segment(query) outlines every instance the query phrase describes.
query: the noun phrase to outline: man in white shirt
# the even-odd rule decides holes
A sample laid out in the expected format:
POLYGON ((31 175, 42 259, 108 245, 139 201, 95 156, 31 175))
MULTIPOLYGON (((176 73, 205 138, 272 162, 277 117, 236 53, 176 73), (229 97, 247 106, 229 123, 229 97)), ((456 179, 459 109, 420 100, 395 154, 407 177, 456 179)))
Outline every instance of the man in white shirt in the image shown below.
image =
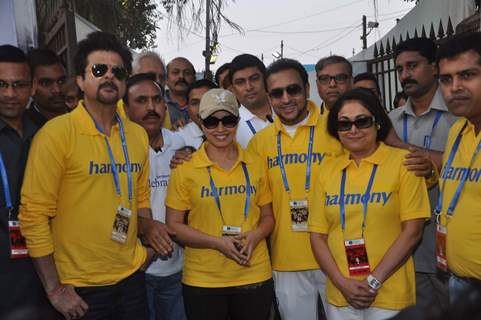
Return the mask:
POLYGON ((184 139, 186 147, 191 147, 197 150, 204 141, 204 135, 201 129, 200 130, 201 121, 198 115, 200 101, 203 95, 209 90, 215 88, 219 88, 216 84, 209 80, 205 79, 201 79, 196 81, 192 83, 188 90, 187 94, 188 100, 188 110, 189 116, 192 121, 190 122, 179 130, 179 135, 184 139))
POLYGON ((246 148, 251 138, 258 132, 273 122, 273 113, 268 98, 264 80, 265 70, 265 65, 255 56, 248 54, 242 54, 235 57, 230 64, 229 75, 232 91, 241 105, 239 109, 240 122, 239 123, 236 136, 237 142, 244 148, 246 148))
MULTIPOLYGON (((161 223, 165 223, 165 200, 170 172, 170 161, 176 150, 185 147, 184 140, 176 133, 161 127, 165 116, 165 105, 162 90, 156 82, 155 76, 151 74, 138 74, 127 80, 127 90, 124 99, 126 113, 130 119, 143 127, 147 131, 149 138, 149 151, 150 169, 149 182, 151 189, 151 205, 153 218, 161 223)), ((146 271, 146 282, 150 319, 181 320, 185 319, 182 295, 181 272, 183 265, 183 255, 182 250, 177 244, 173 244, 173 253, 167 257, 158 257, 152 262, 146 271)))

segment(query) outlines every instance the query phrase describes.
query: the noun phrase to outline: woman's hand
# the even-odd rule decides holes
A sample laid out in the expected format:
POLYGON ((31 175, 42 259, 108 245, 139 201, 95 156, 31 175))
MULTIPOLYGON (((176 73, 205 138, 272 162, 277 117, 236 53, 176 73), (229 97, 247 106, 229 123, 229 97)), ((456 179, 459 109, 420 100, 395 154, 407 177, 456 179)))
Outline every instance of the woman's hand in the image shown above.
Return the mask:
POLYGON ((377 295, 377 291, 373 291, 369 286, 366 280, 359 280, 344 278, 341 282, 338 287, 341 292, 349 304, 356 309, 364 309, 369 307, 374 301, 377 295))
POLYGON ((245 257, 242 263, 244 265, 249 265, 249 261, 252 255, 252 253, 262 239, 263 239, 261 234, 256 230, 252 230, 235 237, 235 239, 241 241, 242 245, 242 250, 239 252, 245 257))
POLYGON ((223 236, 218 239, 216 249, 227 257, 235 261, 241 265, 245 265, 244 261, 246 261, 246 256, 240 253, 243 245, 241 241, 235 237, 231 236, 223 236))

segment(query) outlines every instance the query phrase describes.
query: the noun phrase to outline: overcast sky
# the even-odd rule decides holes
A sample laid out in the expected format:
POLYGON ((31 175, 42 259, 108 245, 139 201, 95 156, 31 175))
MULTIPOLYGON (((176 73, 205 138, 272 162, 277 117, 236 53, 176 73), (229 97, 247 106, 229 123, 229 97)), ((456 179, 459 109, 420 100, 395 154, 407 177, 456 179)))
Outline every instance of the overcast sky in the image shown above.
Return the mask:
MULTIPOLYGON (((250 53, 256 55, 260 58, 263 53, 266 66, 274 60, 272 54, 280 53, 280 42, 284 39, 284 57, 297 59, 304 64, 311 64, 316 63, 318 59, 331 53, 351 57, 354 49, 356 53, 362 50, 362 42, 360 38, 362 31, 361 23, 363 14, 371 21, 375 21, 375 4, 376 2, 379 28, 372 31, 368 38, 368 47, 390 30, 396 23, 396 18, 402 18, 414 5, 410 2, 406 3, 402 0, 310 0, 238 0, 234 3, 230 2, 224 14, 244 29, 244 34, 240 34, 223 24, 219 37, 220 51, 216 64, 211 65, 211 70, 215 70, 221 65, 241 53, 250 53)), ((177 56, 184 56, 194 63, 196 70, 200 71, 204 69, 204 63, 202 52, 205 46, 204 30, 196 30, 182 40, 178 39, 176 26, 168 30, 166 21, 162 21, 157 36, 157 51, 167 62, 177 56)))

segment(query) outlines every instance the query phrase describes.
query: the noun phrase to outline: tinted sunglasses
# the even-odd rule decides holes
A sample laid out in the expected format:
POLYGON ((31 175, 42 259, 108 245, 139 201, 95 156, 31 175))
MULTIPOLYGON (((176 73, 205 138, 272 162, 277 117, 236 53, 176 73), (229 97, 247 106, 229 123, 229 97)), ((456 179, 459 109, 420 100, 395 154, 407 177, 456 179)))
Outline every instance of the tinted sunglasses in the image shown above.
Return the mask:
POLYGON ((326 75, 320 75, 318 76, 318 80, 321 84, 325 85, 330 83, 331 80, 333 80, 337 83, 342 84, 346 82, 348 80, 349 76, 350 75, 344 74, 338 74, 334 76, 326 75))
POLYGON ((337 131, 347 131, 351 130, 352 126, 354 125, 359 129, 364 129, 369 128, 373 126, 375 122, 375 118, 373 117, 361 117, 354 120, 355 121, 345 120, 338 120, 337 123, 337 131))
MULTIPOLYGON (((99 78, 105 75, 109 69, 109 66, 106 64, 93 64, 91 68, 92 75, 97 78, 99 78)), ((112 73, 118 80, 122 81, 128 78, 128 73, 126 69, 122 67, 116 66, 112 66, 111 69, 112 73)))
POLYGON ((234 128, 238 123, 239 119, 240 118, 233 115, 227 115, 222 118, 218 118, 213 116, 210 116, 202 120, 204 126, 208 129, 214 129, 218 127, 219 123, 223 122, 222 123, 222 125, 227 128, 234 128))
POLYGON ((297 84, 292 84, 284 88, 278 88, 272 89, 269 93, 270 98, 278 99, 282 98, 285 90, 289 96, 295 96, 299 95, 302 91, 303 89, 304 88, 297 84))

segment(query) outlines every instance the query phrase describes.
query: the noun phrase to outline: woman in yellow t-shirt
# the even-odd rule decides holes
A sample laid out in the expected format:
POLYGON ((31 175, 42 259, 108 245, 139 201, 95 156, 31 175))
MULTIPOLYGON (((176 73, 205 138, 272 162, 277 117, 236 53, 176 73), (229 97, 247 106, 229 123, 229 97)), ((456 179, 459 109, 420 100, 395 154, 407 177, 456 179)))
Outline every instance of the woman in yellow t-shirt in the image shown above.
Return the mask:
POLYGON ((193 155, 191 159, 172 171, 166 199, 166 216, 168 226, 174 230, 176 241, 184 245, 183 294, 187 319, 221 320, 230 319, 268 319, 273 295, 273 287, 271 266, 265 238, 271 233, 274 225, 272 210, 272 197, 267 179, 267 171, 264 161, 245 151, 234 141, 239 119, 237 98, 230 92, 223 89, 211 89, 202 97, 199 109, 199 115, 202 121, 202 129, 207 140, 193 155))
POLYGON ((424 179, 408 171, 403 164, 406 151, 387 146, 383 142, 392 126, 378 99, 364 89, 355 89, 342 95, 332 108, 328 118, 328 132, 342 143, 345 152, 342 156, 325 160, 313 192, 309 220, 309 230, 311 234, 311 244, 317 261, 328 276, 326 313, 329 320, 361 319, 377 320, 390 318, 406 307, 415 303, 415 275, 411 253, 421 236, 424 222, 430 215, 429 199, 424 179))

